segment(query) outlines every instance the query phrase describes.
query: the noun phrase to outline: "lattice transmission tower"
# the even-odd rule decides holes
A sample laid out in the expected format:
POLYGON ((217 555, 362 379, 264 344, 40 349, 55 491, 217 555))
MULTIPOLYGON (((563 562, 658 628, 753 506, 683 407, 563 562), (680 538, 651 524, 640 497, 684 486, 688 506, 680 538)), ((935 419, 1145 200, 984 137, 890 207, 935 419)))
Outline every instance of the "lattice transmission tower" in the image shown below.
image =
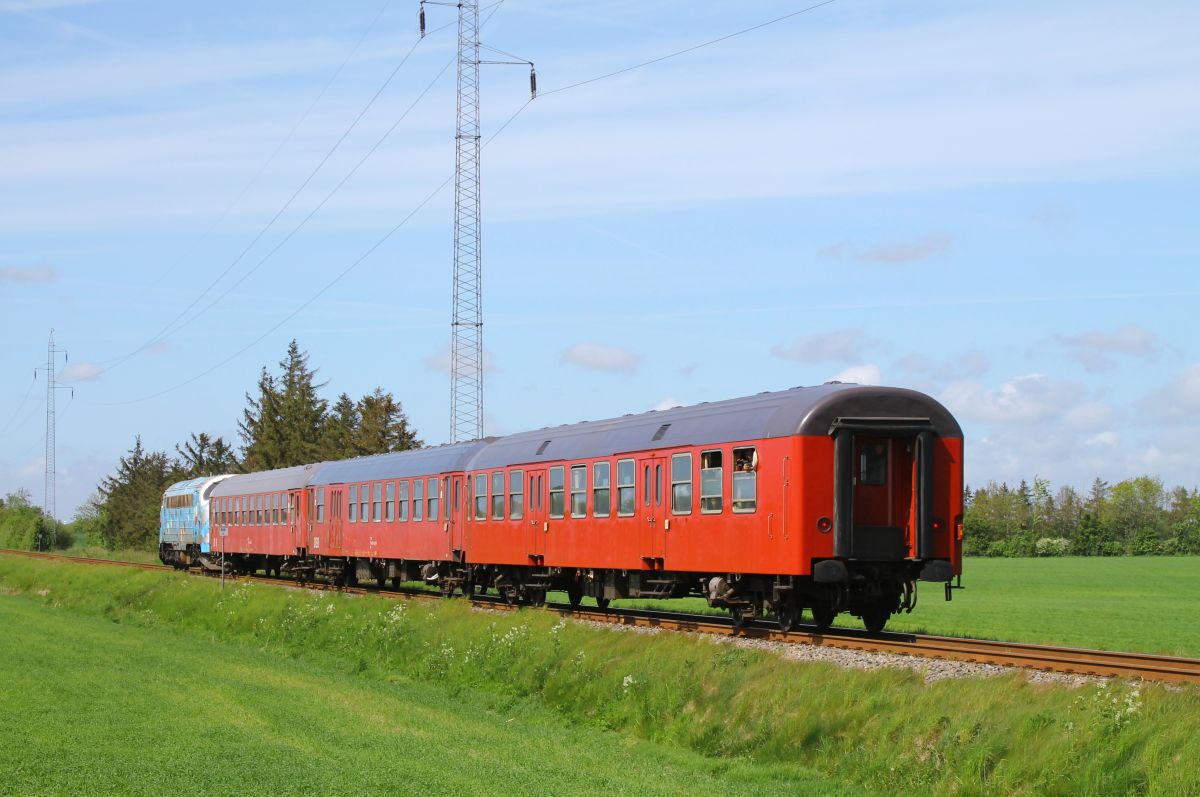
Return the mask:
POLYGON ((46 393, 45 462, 44 493, 43 511, 45 518, 51 522, 38 533, 37 550, 49 549, 52 539, 48 539, 56 516, 56 414, 55 399, 57 389, 71 389, 73 394, 73 388, 59 383, 57 379, 57 358, 61 354, 65 363, 69 358, 66 350, 57 347, 54 340, 54 330, 51 329, 48 342, 46 364, 35 371, 44 371, 46 375, 46 393))
POLYGON ((480 150, 480 64, 517 64, 529 66, 531 95, 536 96, 536 76, 533 63, 525 60, 480 60, 481 47, 508 56, 508 54, 480 44, 479 0, 466 0, 457 3, 420 0, 420 35, 425 36, 425 5, 452 6, 458 10, 457 100, 454 244, 450 362, 451 388, 451 443, 482 438, 483 349, 480 150))

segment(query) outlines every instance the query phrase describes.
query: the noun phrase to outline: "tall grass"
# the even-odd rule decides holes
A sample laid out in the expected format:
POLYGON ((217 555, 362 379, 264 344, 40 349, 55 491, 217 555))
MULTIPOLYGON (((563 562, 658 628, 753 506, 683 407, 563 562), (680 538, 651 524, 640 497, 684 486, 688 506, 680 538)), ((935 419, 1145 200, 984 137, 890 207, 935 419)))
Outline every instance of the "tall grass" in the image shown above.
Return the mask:
POLYGON ((772 653, 719 644, 686 635, 623 633, 570 622, 537 611, 506 614, 475 611, 461 601, 403 602, 239 584, 221 592, 216 582, 171 573, 112 571, 100 568, 0 558, 0 585, 57 606, 126 623, 157 624, 232 640, 293 657, 319 657, 367 677, 440 683, 448 688, 539 699, 572 720, 689 748, 708 755, 802 765, 882 790, 977 794, 1184 794, 1200 792, 1200 772, 1183 762, 1200 760, 1200 690, 1117 684, 1072 689, 1028 683, 1018 675, 997 679, 963 679, 926 685, 919 674, 894 670, 863 672, 783 660, 772 653))

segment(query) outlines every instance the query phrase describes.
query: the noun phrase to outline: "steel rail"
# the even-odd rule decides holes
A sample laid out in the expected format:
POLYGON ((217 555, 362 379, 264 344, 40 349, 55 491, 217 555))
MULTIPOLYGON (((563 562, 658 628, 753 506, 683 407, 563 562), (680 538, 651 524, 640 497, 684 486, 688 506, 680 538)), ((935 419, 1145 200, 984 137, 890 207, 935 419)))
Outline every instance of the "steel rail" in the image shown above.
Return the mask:
MULTIPOLYGON (((986 664, 1089 676, 1129 678, 1174 683, 1200 683, 1200 659, 1153 654, 1048 646, 1026 643, 890 632, 876 634, 850 629, 823 630, 811 625, 785 633, 767 621, 750 622, 736 630, 728 617, 632 609, 602 609, 549 602, 543 609, 578 619, 620 625, 659 628, 667 630, 728 636, 733 635, 751 639, 986 664)), ((358 595, 373 594, 393 598, 442 599, 442 594, 408 587, 392 590, 337 586, 326 582, 242 575, 238 580, 278 586, 335 591, 358 595)), ((174 570, 173 566, 3 549, 0 554, 90 564, 131 567, 150 570, 174 570)), ((477 595, 472 601, 499 610, 515 610, 522 607, 509 604, 497 596, 477 595)))

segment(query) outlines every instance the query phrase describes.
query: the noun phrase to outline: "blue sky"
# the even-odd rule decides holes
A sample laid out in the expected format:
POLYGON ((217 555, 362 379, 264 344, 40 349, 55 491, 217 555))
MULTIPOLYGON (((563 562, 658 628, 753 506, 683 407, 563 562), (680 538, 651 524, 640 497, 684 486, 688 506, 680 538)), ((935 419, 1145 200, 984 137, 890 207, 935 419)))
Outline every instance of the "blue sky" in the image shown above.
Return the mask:
MULTIPOLYGON (((552 91, 801 9, 807 3, 574 3, 555 0, 507 0, 493 8, 484 41, 537 62, 541 94, 484 150, 485 430, 494 434, 838 379, 923 389, 946 403, 965 425, 970 483, 1044 476, 1062 485, 1154 473, 1170 484, 1200 485, 1200 349, 1197 340, 1200 180, 1200 8, 1195 3, 838 1, 775 25, 636 71, 557 93, 552 91)), ((31 380, 51 326, 71 357, 59 398, 58 509, 66 519, 140 433, 148 447, 169 450, 193 431, 235 437, 245 393, 295 336, 329 383, 325 395, 392 390, 427 443, 447 440, 452 191, 444 190, 379 247, 371 248, 453 172, 454 83, 452 27, 424 39, 335 153, 268 227, 416 41, 415 2, 157 4, 140 0, 0 0, 0 494, 23 487, 42 500, 44 388, 31 380), (432 80, 433 88, 383 137, 432 80)), ((483 118, 487 136, 527 101, 526 74, 518 67, 485 67, 483 118)), ((430 8, 432 28, 453 21, 453 9, 430 8)))

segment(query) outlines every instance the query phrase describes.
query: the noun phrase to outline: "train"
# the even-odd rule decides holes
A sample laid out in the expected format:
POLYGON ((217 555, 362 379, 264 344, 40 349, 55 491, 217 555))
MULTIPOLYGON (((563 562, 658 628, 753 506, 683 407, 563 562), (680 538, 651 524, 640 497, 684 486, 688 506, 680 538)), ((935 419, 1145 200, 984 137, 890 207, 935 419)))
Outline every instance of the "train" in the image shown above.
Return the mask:
POLYGON ((932 397, 914 390, 834 382, 448 445, 185 482, 166 490, 159 555, 168 564, 247 574, 259 571, 344 584, 425 582, 452 596, 492 591, 511 603, 543 604, 549 591, 563 591, 573 607, 588 597, 604 608, 614 599, 699 597, 730 612, 735 627, 772 616, 785 631, 799 623, 807 609, 816 625, 826 629, 843 611, 860 618, 869 631, 880 632, 893 614, 914 609, 918 582, 941 583, 949 600, 952 579, 961 575, 963 520, 963 434, 952 414, 932 397), (192 525, 168 524, 169 503, 191 496, 192 525))

